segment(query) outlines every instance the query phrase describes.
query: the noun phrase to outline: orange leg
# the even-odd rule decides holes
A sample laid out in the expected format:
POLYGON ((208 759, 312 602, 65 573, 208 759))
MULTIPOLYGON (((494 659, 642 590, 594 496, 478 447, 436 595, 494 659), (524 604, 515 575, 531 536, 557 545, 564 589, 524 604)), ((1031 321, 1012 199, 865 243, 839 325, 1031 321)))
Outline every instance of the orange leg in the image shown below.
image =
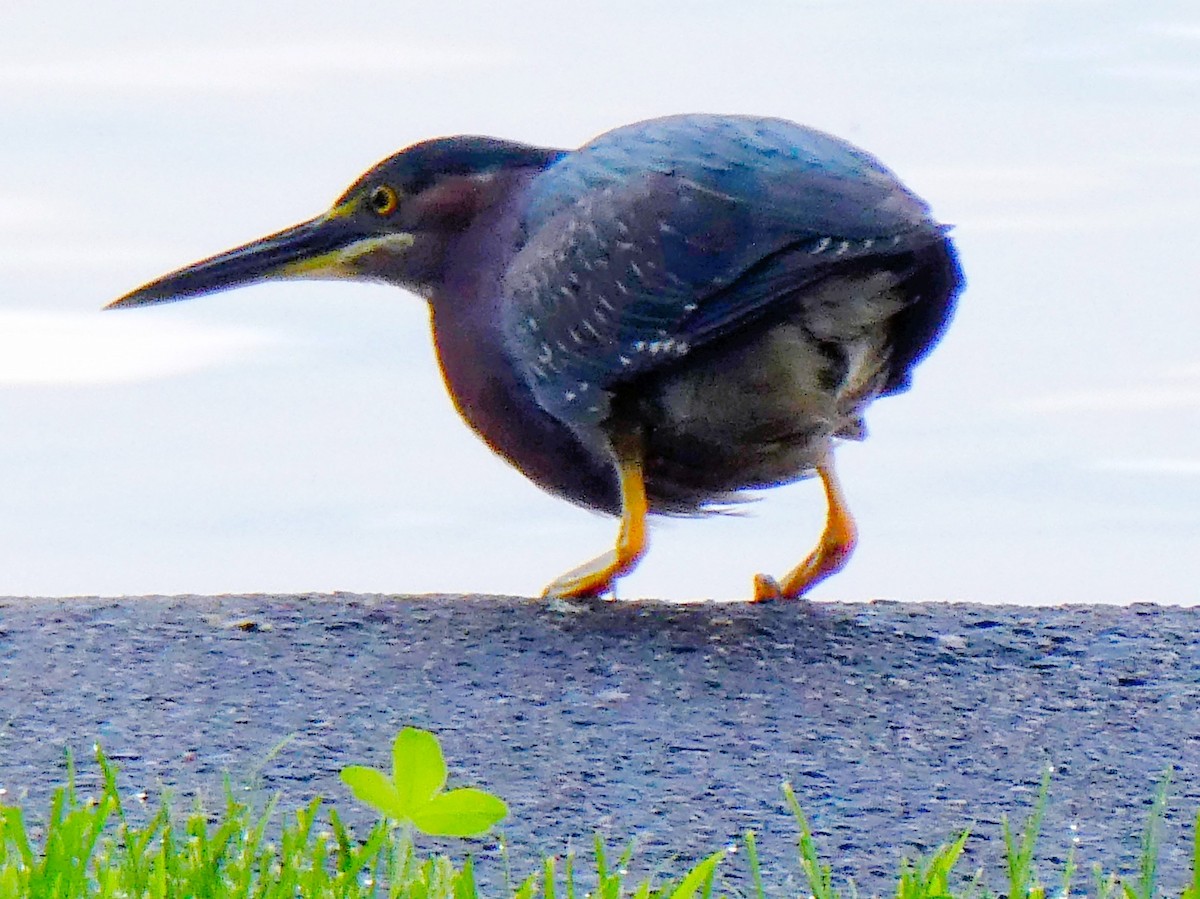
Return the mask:
POLYGON ((804 561, 787 575, 781 584, 768 575, 759 574, 754 577, 754 601, 759 602, 780 599, 797 599, 815 585, 843 568, 853 551, 857 538, 856 527, 837 478, 831 456, 817 467, 825 491, 828 511, 825 529, 817 546, 804 561))
POLYGON ((543 598, 554 599, 580 598, 598 596, 611 590, 616 580, 633 569, 645 553, 648 546, 646 519, 648 508, 645 490, 640 432, 618 432, 613 439, 613 450, 617 465, 622 506, 622 518, 615 548, 559 577, 544 590, 543 598))

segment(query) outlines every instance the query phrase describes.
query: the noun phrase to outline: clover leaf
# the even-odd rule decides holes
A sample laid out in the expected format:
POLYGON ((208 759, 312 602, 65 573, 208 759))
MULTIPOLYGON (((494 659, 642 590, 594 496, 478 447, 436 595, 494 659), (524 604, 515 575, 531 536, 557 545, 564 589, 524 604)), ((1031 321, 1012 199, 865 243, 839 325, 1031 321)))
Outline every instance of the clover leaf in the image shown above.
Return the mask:
POLYGON ((377 769, 358 765, 342 768, 341 778, 359 800, 381 812, 385 816, 431 836, 469 837, 484 833, 508 814, 507 805, 496 796, 479 789, 461 788, 444 792, 447 770, 439 740, 428 731, 407 727, 400 730, 394 741, 391 777, 377 769))

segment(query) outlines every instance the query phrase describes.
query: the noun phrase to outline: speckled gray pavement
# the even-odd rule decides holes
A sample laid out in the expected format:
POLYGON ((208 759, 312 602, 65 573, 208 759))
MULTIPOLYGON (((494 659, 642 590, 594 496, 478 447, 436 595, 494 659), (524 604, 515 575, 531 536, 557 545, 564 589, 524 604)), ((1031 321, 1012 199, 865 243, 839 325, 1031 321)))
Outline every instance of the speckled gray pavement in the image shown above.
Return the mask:
POLYGON ((1163 885, 1182 884, 1190 852, 1190 822, 1200 806, 1200 612, 1152 606, 1040 608, 888 604, 665 605, 649 603, 595 603, 569 614, 516 598, 311 595, 0 601, 0 787, 38 816, 62 774, 63 747, 74 748, 84 786, 96 779, 87 758, 96 739, 119 764, 128 791, 169 789, 180 803, 197 792, 219 805, 225 773, 254 800, 281 791, 285 808, 323 794, 365 825, 336 776, 344 763, 386 764, 391 735, 408 723, 440 734, 455 782, 482 785, 507 798, 513 815, 505 825, 517 875, 527 872, 538 853, 590 848, 593 833, 638 838, 640 870, 675 870, 753 827, 759 835, 771 888, 796 892, 795 828, 781 800, 780 781, 790 779, 838 876, 852 876, 861 891, 890 893, 899 857, 925 851, 971 824, 964 871, 983 865, 994 885, 1000 816, 1025 817, 1046 764, 1055 769, 1039 857, 1044 874, 1055 873, 1073 841, 1084 873, 1095 861, 1132 870, 1152 794, 1166 769, 1173 769, 1162 862, 1163 885))

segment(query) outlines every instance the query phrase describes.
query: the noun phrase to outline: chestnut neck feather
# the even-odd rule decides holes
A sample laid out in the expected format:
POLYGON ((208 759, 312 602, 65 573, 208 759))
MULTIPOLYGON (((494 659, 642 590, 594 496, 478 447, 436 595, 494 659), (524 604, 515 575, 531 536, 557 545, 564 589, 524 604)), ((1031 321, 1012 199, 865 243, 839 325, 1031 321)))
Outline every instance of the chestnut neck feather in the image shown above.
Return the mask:
POLYGON ((615 475, 610 460, 593 457, 568 428, 540 407, 512 362, 500 325, 504 268, 521 238, 519 209, 505 199, 519 196, 536 171, 499 171, 479 187, 488 192, 472 222, 448 241, 439 282, 429 291, 434 342, 443 378, 460 415, 496 453, 502 456, 542 488, 586 507, 614 513, 620 510, 615 475))

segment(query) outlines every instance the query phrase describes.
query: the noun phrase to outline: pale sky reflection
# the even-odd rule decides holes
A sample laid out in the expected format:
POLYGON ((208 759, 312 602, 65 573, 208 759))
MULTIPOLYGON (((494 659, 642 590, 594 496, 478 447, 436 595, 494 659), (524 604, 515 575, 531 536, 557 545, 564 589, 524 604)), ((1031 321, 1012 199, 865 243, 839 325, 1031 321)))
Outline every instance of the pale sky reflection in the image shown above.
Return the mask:
POLYGON ((221 327, 173 322, 168 318, 110 314, 49 313, 0 310, 0 387, 35 386, 96 386, 158 379, 201 370, 271 346, 278 340, 267 334, 235 326, 221 327))
MULTIPOLYGON (((1095 4, 1073 0, 926 3, 927 17, 906 4, 612 2, 570 5, 532 0, 517 17, 508 4, 363 2, 348 16, 320 0, 295 0, 284 18, 271 6, 224 0, 202 4, 47 2, 6 7, 0 45, 0 442, 0 595, 311 591, 536 593, 554 576, 611 546, 615 523, 545 495, 500 461, 458 419, 441 383, 421 301, 386 287, 286 283, 126 313, 99 311, 106 302, 159 274, 313 214, 372 162, 424 137, 465 132, 571 147, 616 124, 683 111, 750 112, 788 117, 846 137, 884 159, 955 229, 969 285, 944 342, 916 372, 914 389, 869 410, 870 440, 840 448, 837 463, 863 538, 850 567, 815 590, 815 599, 950 599, 989 602, 1199 602, 1194 577, 1200 529, 1195 476, 1200 455, 1199 258, 1193 245, 1200 228, 1200 25, 1191 0, 1095 4)), ((819 486, 809 482, 765 492, 743 518, 655 522, 650 555, 621 586, 621 596, 744 598, 755 570, 782 574, 808 552, 824 521, 819 486)))
POLYGON ((269 45, 179 44, 148 51, 136 47, 115 49, 107 53, 73 53, 58 59, 45 59, 43 55, 0 62, 0 88, 10 91, 56 92, 66 94, 81 92, 118 92, 127 98, 141 94, 294 92, 307 90, 331 78, 382 77, 456 69, 476 72, 510 64, 514 57, 495 48, 379 40, 334 39, 269 45))

